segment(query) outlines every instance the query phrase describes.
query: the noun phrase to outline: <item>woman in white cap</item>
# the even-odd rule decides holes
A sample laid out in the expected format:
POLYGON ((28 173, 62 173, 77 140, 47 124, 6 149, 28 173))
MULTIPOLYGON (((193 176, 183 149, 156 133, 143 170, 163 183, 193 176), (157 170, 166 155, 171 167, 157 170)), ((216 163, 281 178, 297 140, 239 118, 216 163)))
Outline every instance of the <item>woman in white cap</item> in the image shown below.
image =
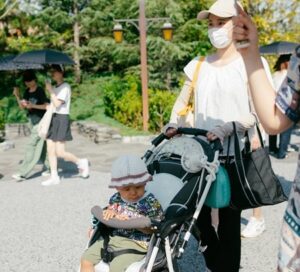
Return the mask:
MULTIPOLYGON (((219 160, 224 161, 227 156, 233 157, 234 153, 233 137, 228 145, 229 137, 233 132, 232 120, 236 122, 241 149, 244 149, 243 138, 247 129, 252 140, 252 149, 259 147, 258 137, 256 137, 254 127, 256 120, 248 93, 247 75, 242 58, 233 40, 233 18, 236 14, 236 8, 234 0, 218 0, 208 10, 202 11, 198 14, 198 20, 208 20, 208 37, 216 50, 215 54, 207 56, 204 60, 195 57, 184 69, 187 78, 180 94, 173 108, 170 122, 165 129, 166 136, 173 136, 176 132, 180 112, 186 107, 190 100, 192 82, 197 78, 194 90, 194 127, 208 130, 207 139, 212 140, 219 138, 223 143, 224 150, 219 160)), ((228 207, 219 210, 218 226, 213 227, 212 223, 216 225, 216 216, 213 223, 211 219, 211 209, 204 205, 198 221, 202 243, 207 246, 204 255, 208 269, 214 272, 234 272, 239 271, 241 254, 241 229, 240 225, 241 215, 241 210, 228 207)), ((231 182, 238 182, 238 177, 229 170, 231 182)), ((273 81, 267 64, 264 60, 265 68, 269 75, 269 80, 273 81)), ((263 221, 260 226, 264 226, 263 221)))
MULTIPOLYGON (((240 15, 235 19, 235 39, 240 40, 249 40, 249 46, 240 51, 244 59, 249 81, 250 88, 255 108, 263 126, 267 133, 274 134, 282 132, 300 121, 300 46, 297 47, 290 60, 287 76, 287 86, 281 89, 276 93, 272 85, 269 83, 259 55, 257 29, 249 16, 240 9, 240 15)), ((297 171, 290 195, 288 205, 284 217, 282 229, 282 234, 280 242, 280 251, 278 255, 278 272, 285 272, 292 271, 296 272, 300 271, 300 158, 298 158, 298 166, 297 171)))
MULTIPOLYGON (((158 219, 162 214, 162 208, 158 201, 152 193, 147 193, 145 190, 146 183, 152 180, 152 176, 148 172, 145 164, 138 156, 132 155, 122 155, 113 163, 111 171, 111 181, 109 185, 110 188, 114 188, 118 191, 109 199, 109 205, 103 213, 104 219, 116 218, 122 220, 144 216, 158 219)), ((110 247, 118 249, 116 250, 127 249, 131 249, 136 250, 145 254, 123 254, 114 258, 110 263, 110 272, 116 272, 125 271, 128 266, 133 263, 141 260, 147 252, 148 243, 151 237, 149 229, 145 230, 135 230, 115 229, 109 243, 110 247)), ((90 247, 85 251, 81 259, 81 272, 89 272, 94 271, 94 266, 101 261, 101 248, 103 248, 103 240, 98 240, 90 247)), ((94 217, 92 228, 95 228, 99 222, 94 217)))
POLYGON ((62 158, 67 161, 70 161, 76 164, 83 178, 88 178, 89 174, 89 161, 85 158, 81 159, 69 152, 65 151, 65 142, 72 140, 69 115, 70 111, 71 97, 71 88, 69 84, 64 81, 64 71, 62 65, 52 65, 50 70, 53 79, 56 83, 56 87, 52 87, 51 83, 46 82, 46 90, 50 93, 51 102, 55 107, 47 137, 47 147, 51 176, 48 180, 42 182, 43 187, 44 186, 56 185, 60 183, 60 180, 57 169, 57 158, 62 158))

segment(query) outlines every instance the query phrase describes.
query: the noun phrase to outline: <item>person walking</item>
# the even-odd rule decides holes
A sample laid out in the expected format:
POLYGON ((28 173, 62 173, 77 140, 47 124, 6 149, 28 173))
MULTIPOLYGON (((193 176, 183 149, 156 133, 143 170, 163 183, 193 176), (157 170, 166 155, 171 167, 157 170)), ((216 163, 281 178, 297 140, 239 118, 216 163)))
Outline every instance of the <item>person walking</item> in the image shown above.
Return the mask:
MULTIPOLYGON (((208 21, 208 36, 217 53, 208 56, 200 63, 201 59, 197 58, 193 59, 184 69, 187 78, 180 94, 176 101, 172 111, 170 122, 164 129, 167 136, 171 137, 175 135, 178 122, 180 121, 179 114, 189 103, 192 83, 194 76, 198 77, 194 91, 194 127, 210 131, 207 135, 208 140, 222 139, 224 149, 220 156, 221 163, 225 163, 227 156, 232 160, 234 155, 234 148, 233 137, 229 138, 233 131, 232 121, 236 122, 237 130, 241 149, 244 148, 243 140, 245 131, 249 131, 253 149, 259 148, 259 141, 254 129, 256 118, 251 105, 251 98, 248 94, 248 81, 243 60, 234 43, 232 37, 234 27, 232 18, 236 13, 235 5, 233 0, 217 0, 208 10, 199 12, 197 19, 208 21), (199 72, 195 76, 196 66, 200 67, 199 72)), ((197 224, 201 234, 201 247, 208 247, 203 252, 208 270, 215 272, 235 272, 240 270, 241 248, 241 210, 228 207, 219 209, 219 220, 216 220, 216 213, 208 207, 203 205, 197 224), (219 226, 213 226, 217 222, 219 226)), ((238 182, 238 177, 231 173, 230 178, 232 182, 238 182)), ((263 60, 267 71, 272 79, 267 63, 263 60)))
POLYGON ((72 140, 69 115, 70 111, 71 97, 71 88, 69 84, 64 81, 64 71, 62 65, 52 65, 50 70, 52 78, 56 83, 56 87, 52 87, 51 83, 47 81, 46 84, 46 90, 50 93, 51 102, 55 108, 47 136, 47 147, 51 173, 51 177, 47 180, 40 183, 44 186, 56 185, 60 183, 60 178, 57 169, 57 159, 62 158, 67 161, 70 161, 76 164, 83 178, 89 178, 89 161, 85 158, 80 159, 73 154, 65 150, 65 142, 72 140))
MULTIPOLYGON (((290 58, 291 54, 286 54, 288 55, 281 55, 278 59, 274 67, 275 71, 274 75, 273 76, 274 86, 277 93, 281 88, 285 88, 287 84, 287 71, 290 58)), ((287 157, 288 147, 290 143, 291 135, 294 127, 290 127, 290 128, 280 134, 279 141, 279 148, 277 154, 277 158, 279 159, 283 159, 287 157)))
MULTIPOLYGON (((269 82, 259 55, 258 42, 258 35, 256 27, 250 17, 243 10, 239 9, 239 15, 233 19, 235 23, 234 32, 234 39, 237 41, 247 40, 249 45, 245 48, 239 50, 244 60, 245 65, 249 81, 250 89, 257 114, 266 132, 270 134, 276 134, 284 131, 300 121, 300 46, 297 47, 290 60, 287 75, 287 85, 279 90, 276 95, 276 91, 269 82)), ((300 271, 300 176, 300 160, 298 156, 298 166, 294 182, 292 186, 286 211, 285 211, 280 242, 280 248, 278 256, 278 272, 291 271, 300 271)))
MULTIPOLYGON (((273 81, 275 90, 278 91, 281 86, 284 82, 287 74, 288 62, 290 58, 290 55, 280 55, 276 62, 274 66, 275 71, 273 75, 273 81)), ((269 135, 269 150, 270 154, 275 155, 277 156, 279 150, 277 146, 277 135, 269 135)))
POLYGON ((40 138, 37 131, 38 125, 39 122, 45 113, 46 107, 49 101, 43 89, 37 85, 35 72, 29 70, 24 72, 23 77, 23 81, 26 86, 26 89, 22 100, 21 101, 20 91, 18 87, 14 87, 13 93, 18 103, 20 109, 27 111, 28 120, 31 133, 29 142, 26 148, 25 155, 21 165, 17 173, 12 175, 12 179, 13 178, 18 181, 22 181, 28 178, 33 169, 36 164, 40 161, 44 164, 42 176, 46 176, 49 175, 49 165, 46 159, 46 152, 47 154, 46 145, 44 139, 40 138))

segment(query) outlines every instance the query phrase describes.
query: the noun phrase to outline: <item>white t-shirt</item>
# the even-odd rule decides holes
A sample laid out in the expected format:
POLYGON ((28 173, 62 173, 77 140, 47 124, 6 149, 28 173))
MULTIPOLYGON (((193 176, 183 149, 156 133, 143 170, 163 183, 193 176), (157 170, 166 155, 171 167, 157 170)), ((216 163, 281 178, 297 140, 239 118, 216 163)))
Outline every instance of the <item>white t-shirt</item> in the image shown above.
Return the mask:
POLYGON ((71 94, 71 88, 69 84, 65 82, 58 86, 59 87, 54 88, 54 92, 57 98, 58 99, 63 101, 63 102, 60 107, 55 108, 54 112, 60 114, 69 114, 70 110, 71 94))
MULTIPOLYGON (((208 62, 207 57, 200 68, 198 79, 195 90, 195 127, 207 130, 212 130, 215 126, 222 125, 227 122, 240 120, 238 119, 242 116, 251 113, 248 95, 248 81, 246 71, 242 57, 240 57, 225 65, 218 67, 213 65, 208 62)), ((188 64, 184 69, 186 76, 192 81, 193 77, 199 58, 196 58, 191 61, 188 64)), ((264 66, 268 75, 270 82, 272 82, 272 78, 268 64, 264 58, 262 58, 264 66)), ((234 154, 233 136, 232 138, 230 147, 230 155, 234 154)), ((227 150, 228 142, 226 138, 223 143, 224 148, 223 155, 227 150)), ((253 135, 253 130, 249 133, 253 135)), ((240 139, 242 139, 243 135, 240 135, 240 139)), ((243 144, 241 142, 241 148, 243 148, 243 144)))

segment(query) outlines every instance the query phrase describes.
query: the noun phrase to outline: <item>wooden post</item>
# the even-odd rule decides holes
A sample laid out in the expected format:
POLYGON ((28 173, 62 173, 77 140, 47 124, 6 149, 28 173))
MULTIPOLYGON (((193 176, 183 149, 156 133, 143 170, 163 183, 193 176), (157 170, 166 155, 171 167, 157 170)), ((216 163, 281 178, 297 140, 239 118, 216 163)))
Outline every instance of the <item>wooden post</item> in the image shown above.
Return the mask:
POLYGON ((149 112, 148 99, 148 84, 147 63, 147 52, 146 37, 147 25, 145 11, 145 0, 140 0, 139 7, 139 26, 140 42, 140 46, 141 68, 141 73, 142 93, 143 115, 143 129, 144 131, 148 131, 149 112))

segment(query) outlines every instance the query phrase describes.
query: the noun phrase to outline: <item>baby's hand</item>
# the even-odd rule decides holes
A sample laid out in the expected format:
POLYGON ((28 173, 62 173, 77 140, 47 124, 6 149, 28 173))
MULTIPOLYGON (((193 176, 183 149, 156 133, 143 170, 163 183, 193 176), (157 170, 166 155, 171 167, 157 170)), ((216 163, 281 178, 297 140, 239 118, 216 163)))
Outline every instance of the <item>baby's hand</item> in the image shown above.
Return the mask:
POLYGON ((123 220, 128 220, 129 218, 127 215, 123 214, 116 214, 115 218, 116 216, 116 219, 123 220))
POLYGON ((117 216, 117 215, 116 211, 108 209, 107 209, 103 211, 103 216, 104 220, 108 220, 117 216))

